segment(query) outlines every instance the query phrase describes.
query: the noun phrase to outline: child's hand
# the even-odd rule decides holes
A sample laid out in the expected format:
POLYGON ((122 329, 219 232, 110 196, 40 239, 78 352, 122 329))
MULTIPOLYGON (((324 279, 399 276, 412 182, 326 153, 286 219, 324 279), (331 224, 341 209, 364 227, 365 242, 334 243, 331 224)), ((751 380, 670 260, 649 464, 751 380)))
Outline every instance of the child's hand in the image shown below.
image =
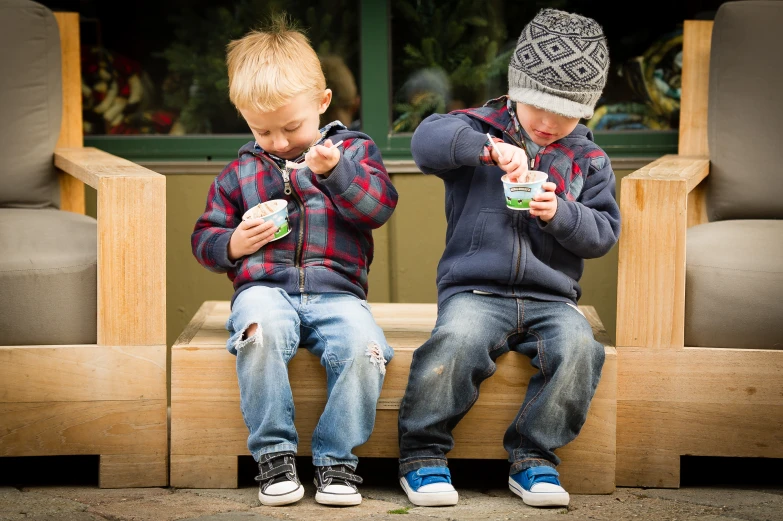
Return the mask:
POLYGON ((253 254, 270 241, 278 228, 272 221, 266 221, 262 218, 254 218, 242 221, 232 234, 228 247, 228 254, 229 260, 233 261, 243 256, 253 254))
POLYGON ((516 182, 520 175, 524 174, 528 171, 527 163, 528 159, 523 149, 513 145, 505 143, 495 143, 496 147, 492 147, 491 156, 494 162, 503 170, 507 173, 510 181, 516 182), (500 157, 498 154, 500 151, 500 157))
POLYGON ((554 217, 557 210, 557 202, 558 198, 555 194, 556 187, 555 183, 549 182, 545 182, 542 186, 543 192, 537 194, 529 204, 530 211, 530 215, 538 217, 545 222, 549 222, 554 217))
POLYGON ((317 145, 311 148, 305 156, 305 162, 312 172, 319 175, 328 176, 339 161, 340 157, 340 149, 332 144, 332 140, 326 139, 323 145, 317 145))

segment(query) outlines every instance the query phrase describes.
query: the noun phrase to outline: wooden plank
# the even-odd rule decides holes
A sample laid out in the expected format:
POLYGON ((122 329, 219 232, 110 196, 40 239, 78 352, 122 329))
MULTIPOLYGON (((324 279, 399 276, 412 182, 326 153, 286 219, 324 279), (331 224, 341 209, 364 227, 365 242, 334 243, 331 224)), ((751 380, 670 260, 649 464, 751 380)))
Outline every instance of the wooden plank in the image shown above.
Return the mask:
MULTIPOLYGON (((618 402, 633 402, 697 403, 734 405, 783 406, 783 351, 770 350, 687 347, 683 349, 662 352, 645 348, 618 348, 619 369, 618 380, 618 402)), ((769 418, 770 426, 783 425, 783 417, 769 418)))
MULTIPOLYGON (((191 351, 180 350, 172 360, 171 454, 244 454, 246 450, 247 429, 242 419, 239 407, 239 397, 232 355, 216 350, 191 351), (209 366, 219 368, 210 374, 206 370, 209 366), (199 360, 190 365, 189 356, 199 360)), ((508 457, 502 447, 502 436, 521 406, 529 379, 534 372, 528 358, 517 353, 509 353, 498 358, 498 372, 482 384, 479 400, 454 432, 461 440, 451 456, 464 458, 487 457, 503 458, 508 457), (500 443, 493 450, 487 447, 485 442, 493 433, 500 443), (477 429, 483 433, 481 437, 474 436, 477 429)), ((384 384, 374 432, 370 440, 356 453, 380 457, 397 457, 397 407, 385 407, 382 402, 397 404, 404 393, 413 349, 397 354, 390 364, 384 384)), ((300 453, 309 453, 311 434, 325 405, 325 376, 315 357, 307 353, 298 353, 291 364, 290 374, 308 374, 308 378, 292 377, 297 429, 300 437, 300 453)), ((614 408, 616 392, 616 356, 613 348, 608 348, 603 374, 591 410, 591 422, 600 433, 594 441, 599 444, 612 442, 614 435, 614 408)), ((589 439, 590 428, 586 425, 583 436, 589 439)))
POLYGON ((100 456, 99 477, 99 488, 163 487, 168 485, 168 475, 167 454, 112 454, 100 456))
POLYGON ((779 428, 783 414, 783 406, 714 403, 660 402, 622 401, 618 402, 617 455, 617 486, 679 487, 679 455, 731 457, 750 457, 783 458, 783 434, 779 428))
MULTIPOLYGON (((83 147, 83 137, 81 74, 79 22, 79 13, 54 12, 59 29, 62 70, 63 108, 60 132, 56 147, 83 147)), ((85 214, 85 198, 84 183, 73 177, 59 172, 60 196, 60 209, 85 214)))
POLYGON ((166 346, 125 346, 70 345, 66 346, 30 346, 0 347, 0 381, 4 382, 0 389, 0 402, 60 402, 102 400, 166 400, 166 346))
POLYGON ((180 488, 238 488, 238 456, 171 455, 171 473, 170 486, 180 488))
POLYGON ((687 195, 708 173, 709 163, 707 159, 667 155, 621 180, 621 211, 624 229, 620 239, 618 266, 617 345, 668 348, 682 347, 684 343, 685 256, 687 221, 687 195))
POLYGON ((688 228, 709 222, 707 214, 706 193, 706 183, 702 183, 697 186, 688 194, 687 207, 687 226, 688 228))
POLYGON ((215 305, 215 301, 207 301, 202 304, 197 311, 196 315, 191 320, 175 342, 173 347, 189 344, 198 331, 203 328, 206 318, 212 314, 215 305))
POLYGON ((135 163, 92 147, 84 148, 56 148, 54 154, 55 166, 96 189, 100 189, 101 182, 108 178, 147 178, 161 180, 165 177, 135 163))
POLYGON ((687 347, 668 351, 620 347, 618 351, 617 481, 619 486, 679 487, 680 455, 743 457, 783 457, 783 432, 778 428, 783 422, 783 351, 687 347))
POLYGON ((166 200, 165 177, 155 175, 103 176, 98 184, 98 326, 97 336, 99 345, 154 345, 166 343, 166 200))
POLYGON ((0 456, 78 455, 83 454, 165 454, 167 450, 167 408, 165 400, 124 401, 58 402, 32 402, 0 403, 0 456))
POLYGON ((711 38, 713 21, 706 21, 686 20, 684 24, 683 45, 683 55, 678 153, 682 155, 690 155, 709 156, 707 124, 709 85, 709 73, 711 38))

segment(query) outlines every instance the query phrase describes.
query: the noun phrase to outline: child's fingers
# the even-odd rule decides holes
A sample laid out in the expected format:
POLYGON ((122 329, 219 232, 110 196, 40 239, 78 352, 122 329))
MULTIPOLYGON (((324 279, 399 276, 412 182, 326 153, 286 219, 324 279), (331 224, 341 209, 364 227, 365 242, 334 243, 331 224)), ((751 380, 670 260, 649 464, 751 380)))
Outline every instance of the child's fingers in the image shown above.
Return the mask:
POLYGON ((240 223, 239 228, 243 230, 250 230, 264 223, 266 221, 261 217, 253 218, 244 220, 240 223))
POLYGON ((261 235, 276 227, 272 221, 266 221, 268 222, 263 222, 251 229, 248 238, 252 240, 255 240, 261 235))
POLYGON ((254 246, 260 243, 264 243, 268 242, 274 235, 278 231, 278 227, 274 225, 269 228, 265 230, 261 233, 255 236, 252 240, 251 244, 254 246))
POLYGON ((553 192, 555 191, 557 187, 555 183, 551 182, 546 182, 542 185, 542 189, 546 192, 553 192))
POLYGON ((331 140, 332 139, 326 139, 323 144, 326 148, 328 148, 332 147, 333 143, 331 140))

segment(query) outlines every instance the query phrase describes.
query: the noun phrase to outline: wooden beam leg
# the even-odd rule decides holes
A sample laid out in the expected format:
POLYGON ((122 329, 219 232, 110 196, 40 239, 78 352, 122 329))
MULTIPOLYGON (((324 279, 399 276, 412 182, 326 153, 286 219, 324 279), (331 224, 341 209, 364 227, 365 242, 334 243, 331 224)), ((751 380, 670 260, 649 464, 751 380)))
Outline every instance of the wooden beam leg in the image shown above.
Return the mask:
POLYGON ((168 485, 167 458, 165 453, 159 454, 113 454, 100 456, 99 477, 99 484, 100 488, 156 487, 168 485))
POLYGON ((170 483, 172 487, 185 488, 238 488, 238 457, 230 455, 204 456, 199 455, 171 455, 171 474, 170 483))
POLYGON ((617 435, 616 486, 663 488, 680 488, 680 455, 676 447, 672 447, 668 436, 662 433, 666 431, 665 419, 645 413, 644 408, 634 403, 625 403, 619 402, 617 408, 617 435), (650 427, 655 425, 659 431, 650 427))

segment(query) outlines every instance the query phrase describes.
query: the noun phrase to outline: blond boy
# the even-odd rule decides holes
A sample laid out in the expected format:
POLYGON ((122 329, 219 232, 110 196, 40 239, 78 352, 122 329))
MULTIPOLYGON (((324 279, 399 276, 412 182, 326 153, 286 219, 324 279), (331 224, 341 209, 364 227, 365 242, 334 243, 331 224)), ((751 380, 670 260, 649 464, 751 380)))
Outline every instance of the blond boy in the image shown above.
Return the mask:
POLYGON ((298 443, 287 365, 300 345, 319 357, 327 376, 327 403, 312 436, 312 460, 315 467, 316 502, 331 505, 356 505, 362 501, 356 485, 363 481, 355 473, 358 460, 352 451, 367 440, 374 426, 376 405, 392 350, 367 307, 367 272, 373 256, 372 230, 386 223, 396 206, 397 194, 384 167, 378 148, 366 134, 350 131, 338 120, 319 129, 319 116, 325 112, 331 100, 318 59, 305 36, 280 17, 266 30, 254 31, 229 44, 227 57, 230 97, 256 138, 239 150, 239 157, 224 168, 209 189, 205 211, 196 223, 191 240, 194 255, 208 270, 227 273, 235 288, 231 314, 226 326, 230 334, 226 349, 236 356, 242 415, 249 430, 248 447, 259 466, 259 501, 265 505, 283 505, 299 501, 305 492, 297 476, 295 456, 298 443), (287 201, 290 232, 275 239, 276 225, 261 218, 243 220, 243 213, 259 204, 276 198, 287 201))

